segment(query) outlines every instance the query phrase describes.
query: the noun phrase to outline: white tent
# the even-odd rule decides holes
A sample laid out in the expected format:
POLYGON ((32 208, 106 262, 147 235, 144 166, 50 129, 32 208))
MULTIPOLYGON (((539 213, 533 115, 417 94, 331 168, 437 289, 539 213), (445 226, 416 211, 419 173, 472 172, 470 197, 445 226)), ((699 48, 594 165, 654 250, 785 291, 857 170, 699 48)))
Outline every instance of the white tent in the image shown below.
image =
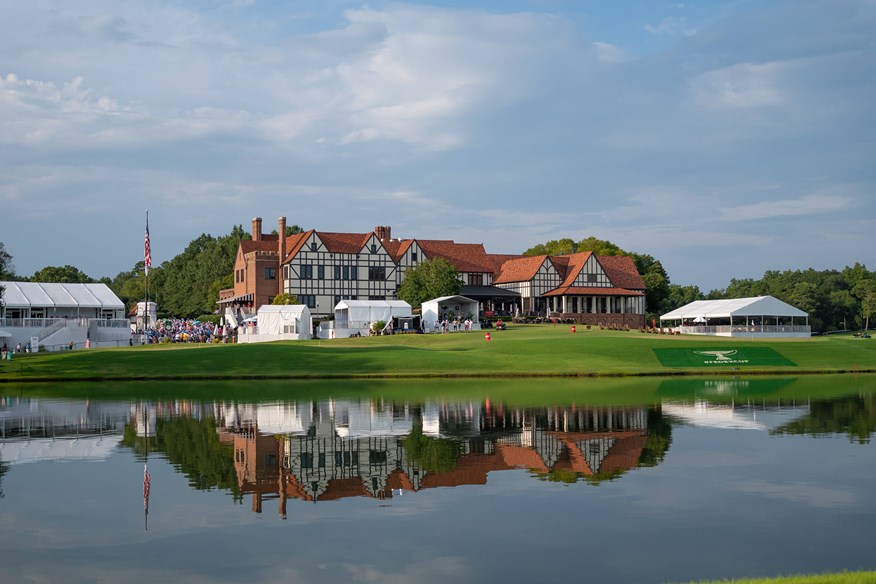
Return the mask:
POLYGON ((422 304, 422 318, 426 332, 434 329, 435 323, 446 318, 452 320, 457 318, 463 320, 470 317, 474 323, 476 328, 480 328, 478 319, 479 309, 479 302, 464 296, 457 295, 442 297, 430 300, 422 304))
POLYGON ((266 342, 280 340, 293 340, 310 339, 312 335, 312 323, 311 314, 307 305, 264 305, 258 308, 256 317, 257 327, 251 328, 245 324, 239 329, 238 341, 244 343, 251 342, 266 342))
POLYGON ((110 314, 114 318, 124 318, 125 305, 109 288, 106 284, 100 283, 81 284, 77 283, 58 283, 12 282, 0 282, 0 287, 4 288, 3 303, 7 312, 15 310, 25 318, 32 317, 32 313, 39 311, 43 318, 62 316, 74 317, 78 316, 98 318, 110 314))
POLYGON ((703 300, 695 301, 663 315, 660 317, 661 327, 665 321, 678 323, 682 332, 693 334, 713 334, 725 336, 741 335, 757 333, 761 336, 809 336, 811 331, 808 325, 808 313, 771 296, 717 300, 703 300), (804 319, 802 323, 793 319, 804 319))
POLYGON ((412 317, 412 307, 406 302, 398 300, 341 300, 334 308, 335 317, 334 326, 336 330, 347 329, 366 329, 374 322, 381 321, 388 322, 395 317, 412 317))

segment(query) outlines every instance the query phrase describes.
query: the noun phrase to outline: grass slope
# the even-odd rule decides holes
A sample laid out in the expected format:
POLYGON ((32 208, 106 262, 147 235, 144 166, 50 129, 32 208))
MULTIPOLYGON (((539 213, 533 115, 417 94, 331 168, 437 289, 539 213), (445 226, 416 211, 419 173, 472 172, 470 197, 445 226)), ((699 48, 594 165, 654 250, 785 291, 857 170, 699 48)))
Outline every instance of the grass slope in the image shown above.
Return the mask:
POLYGON ((20 356, 0 366, 0 381, 95 379, 228 378, 323 378, 340 377, 535 376, 690 375, 719 374, 876 372, 876 342, 852 337, 823 337, 783 340, 750 340, 662 336, 620 331, 590 331, 571 334, 569 326, 529 325, 491 332, 492 341, 485 341, 483 333, 460 333, 441 335, 404 335, 324 341, 279 342, 249 345, 162 345, 114 349, 96 349, 20 356), (795 365, 778 367, 762 366, 723 367, 719 370, 663 366, 655 356, 654 348, 684 348, 700 350, 743 348, 748 347, 770 347, 795 365))

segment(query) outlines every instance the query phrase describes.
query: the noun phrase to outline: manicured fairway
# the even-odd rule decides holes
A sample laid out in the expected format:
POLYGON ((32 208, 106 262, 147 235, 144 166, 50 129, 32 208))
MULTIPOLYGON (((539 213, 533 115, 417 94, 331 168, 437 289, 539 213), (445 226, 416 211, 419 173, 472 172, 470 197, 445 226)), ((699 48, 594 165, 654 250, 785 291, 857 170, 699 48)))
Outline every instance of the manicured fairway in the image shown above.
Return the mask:
POLYGON ((491 331, 491 342, 480 332, 439 335, 404 335, 324 341, 277 342, 252 345, 160 345, 114 349, 96 349, 19 356, 0 367, 0 381, 93 379, 230 378, 431 377, 445 376, 496 377, 534 376, 689 375, 778 373, 782 374, 876 372, 876 341, 847 336, 784 340, 739 340, 680 336, 665 336, 630 332, 590 330, 571 333, 569 326, 523 325, 504 331, 491 331), (668 365, 657 357, 655 350, 686 350, 712 362, 709 366, 668 365), (747 348, 752 355, 767 351, 782 358, 764 364, 732 358, 733 351, 744 355, 747 348))

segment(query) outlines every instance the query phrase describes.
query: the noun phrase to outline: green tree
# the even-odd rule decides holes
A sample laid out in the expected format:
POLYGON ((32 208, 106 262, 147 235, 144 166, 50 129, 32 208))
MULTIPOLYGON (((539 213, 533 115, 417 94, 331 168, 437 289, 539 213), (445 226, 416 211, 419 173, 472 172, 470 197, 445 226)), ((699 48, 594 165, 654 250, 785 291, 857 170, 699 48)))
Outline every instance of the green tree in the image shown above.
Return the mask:
POLYGON ((272 302, 273 305, 295 305, 299 304, 297 295, 286 293, 282 293, 275 296, 272 302))
MULTIPOLYGON (((296 224, 290 226, 286 226, 285 230, 285 234, 287 237, 293 235, 305 232, 303 231, 305 230, 296 224)), ((278 231, 275 229, 271 231, 271 235, 277 235, 278 231)))
POLYGON ((12 263, 12 257, 5 249, 5 244, 0 240, 0 281, 7 281, 15 279, 14 267, 12 263))
POLYGON ((462 283, 458 272, 452 264, 443 258, 436 258, 432 260, 425 260, 415 267, 407 271, 403 282, 397 293, 398 298, 407 302, 413 307, 418 307, 424 302, 430 299, 458 294, 462 283))
POLYGON ((668 275, 660 262, 648 254, 631 253, 630 254, 645 285, 646 311, 648 319, 655 318, 662 313, 670 292, 670 283, 668 275))
POLYGON ((611 256, 630 255, 618 246, 609 241, 599 239, 593 236, 580 240, 577 246, 577 252, 583 252, 590 251, 599 256, 611 256))
POLYGON ((169 261, 162 263, 160 272, 156 273, 154 278, 150 270, 150 298, 153 290, 162 314, 185 317, 194 317, 206 313, 214 313, 219 290, 212 285, 232 274, 235 255, 240 241, 249 237, 243 230, 241 225, 234 227, 229 235, 216 238, 208 234, 203 234, 191 242, 183 252, 169 261))
POLYGON ((869 330, 869 319, 873 314, 876 307, 876 280, 872 279, 862 279, 857 282, 852 291, 853 295, 860 300, 861 311, 861 315, 864 322, 864 330, 869 330))
POLYGON ((75 267, 70 265, 62 266, 48 266, 36 272, 30 279, 30 281, 48 283, 54 282, 65 283, 93 283, 94 279, 75 267))

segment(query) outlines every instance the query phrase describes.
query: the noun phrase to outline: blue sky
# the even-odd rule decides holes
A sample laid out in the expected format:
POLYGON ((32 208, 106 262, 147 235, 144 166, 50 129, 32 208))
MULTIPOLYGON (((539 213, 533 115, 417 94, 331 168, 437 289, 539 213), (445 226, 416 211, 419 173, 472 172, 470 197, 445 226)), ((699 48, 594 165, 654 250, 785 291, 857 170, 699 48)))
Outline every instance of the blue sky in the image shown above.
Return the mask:
POLYGON ((19 274, 29 275, 47 265, 73 264, 94 277, 113 276, 141 259, 145 209, 149 208, 154 262, 168 261, 201 233, 221 235, 259 215, 271 227, 282 214, 292 223, 328 231, 368 231, 376 225, 391 225, 395 236, 482 242, 491 253, 516 253, 548 239, 598 237, 663 261, 673 283, 698 285, 703 291, 726 286, 731 277, 760 277, 767 270, 840 268, 858 262, 876 266, 874 223, 876 216, 876 4, 873 0, 696 2, 548 0, 393 2, 214 0, 191 1, 0 0, 0 234, 19 274))

